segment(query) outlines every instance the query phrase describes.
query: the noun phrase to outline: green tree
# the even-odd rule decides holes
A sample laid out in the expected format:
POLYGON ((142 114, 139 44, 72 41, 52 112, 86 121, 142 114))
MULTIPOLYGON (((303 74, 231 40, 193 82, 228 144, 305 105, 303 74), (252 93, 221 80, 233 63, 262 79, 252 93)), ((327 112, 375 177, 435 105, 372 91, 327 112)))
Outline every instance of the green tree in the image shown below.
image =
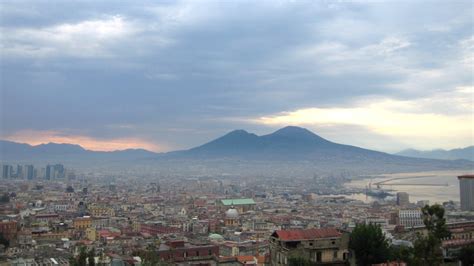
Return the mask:
POLYGON ((414 243, 414 255, 415 253, 414 264, 417 265, 424 265, 429 266, 440 265, 443 259, 442 252, 440 248, 440 242, 433 234, 429 234, 425 236, 418 234, 417 238, 414 243))
POLYGON ((379 225, 371 224, 358 224, 354 229, 351 234, 349 244, 349 248, 354 251, 357 265, 369 265, 386 261, 389 257, 390 253, 389 248, 389 244, 382 231, 379 225))
POLYGON ((71 257, 69 262, 71 266, 87 266, 87 260, 88 254, 85 246, 82 246, 80 249, 79 255, 76 257, 71 257))
POLYGON ((444 217, 445 210, 441 205, 437 204, 431 206, 427 205, 422 208, 423 220, 427 230, 434 235, 434 237, 438 239, 442 239, 450 236, 451 234, 446 225, 446 220, 444 217))
POLYGON ((91 266, 95 266, 95 250, 93 247, 88 253, 88 265, 91 266))
POLYGON ((451 235, 446 225, 446 220, 444 216, 445 210, 439 203, 431 206, 427 205, 422 208, 423 221, 427 231, 427 235, 418 234, 414 244, 414 251, 415 255, 414 262, 418 265, 441 265, 443 261, 443 256, 441 248, 442 239, 450 236, 451 235))
POLYGON ((131 253, 135 256, 139 256, 142 260, 142 265, 145 266, 156 266, 169 265, 169 264, 163 261, 162 261, 157 252, 157 248, 156 248, 155 244, 149 244, 145 250, 138 250, 131 253))
POLYGON ((467 266, 474 265, 474 244, 471 245, 466 247, 464 247, 460 250, 459 257, 458 257, 461 262, 463 266, 467 266))
POLYGON ((411 265, 411 263, 413 260, 414 254, 414 250, 412 247, 402 246, 391 246, 390 249, 390 253, 389 260, 392 261, 405 262, 411 265))

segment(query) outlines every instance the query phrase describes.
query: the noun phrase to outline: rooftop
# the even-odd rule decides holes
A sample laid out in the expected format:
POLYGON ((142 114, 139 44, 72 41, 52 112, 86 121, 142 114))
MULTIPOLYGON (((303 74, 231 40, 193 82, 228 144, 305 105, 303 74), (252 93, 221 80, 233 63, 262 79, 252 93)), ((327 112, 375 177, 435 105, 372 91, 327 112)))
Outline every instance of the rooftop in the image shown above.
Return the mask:
POLYGON ((307 240, 323 238, 339 237, 343 234, 334 228, 324 228, 322 229, 308 229, 302 230, 304 229, 292 230, 278 230, 273 233, 272 236, 280 239, 285 241, 296 240, 307 240))
POLYGON ((458 176, 458 179, 474 179, 474 174, 465 174, 467 175, 462 175, 458 176))
POLYGON ((230 206, 234 205, 234 206, 238 205, 242 205, 255 204, 255 202, 253 199, 249 198, 244 198, 242 199, 222 199, 221 202, 224 206, 230 206))

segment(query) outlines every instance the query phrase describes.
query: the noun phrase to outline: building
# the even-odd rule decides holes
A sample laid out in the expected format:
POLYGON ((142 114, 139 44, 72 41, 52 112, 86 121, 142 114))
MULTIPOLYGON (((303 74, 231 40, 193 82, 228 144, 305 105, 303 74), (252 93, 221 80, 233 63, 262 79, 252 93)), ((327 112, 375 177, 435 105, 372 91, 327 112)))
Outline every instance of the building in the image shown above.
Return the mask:
POLYGON ((108 207, 100 205, 93 205, 88 207, 88 209, 92 217, 111 217, 115 216, 115 212, 113 208, 108 207))
POLYGON ((12 166, 10 165, 3 165, 2 168, 2 178, 6 179, 11 177, 12 173, 12 166))
POLYGON ((425 207, 426 205, 430 205, 430 201, 428 200, 420 200, 418 201, 417 201, 416 205, 421 208, 425 207))
POLYGON ((461 175, 463 176, 458 176, 458 178, 460 186, 460 194, 461 210, 464 211, 474 211, 474 175, 461 175))
POLYGON ((225 212, 225 218, 224 222, 226 227, 235 227, 239 226, 240 222, 239 221, 239 215, 238 211, 234 208, 231 208, 225 212))
POLYGON ((92 226, 92 218, 88 216, 83 216, 85 217, 80 217, 76 218, 73 220, 73 224, 74 228, 80 230, 84 230, 92 226))
POLYGON ((60 218, 58 214, 54 213, 41 213, 35 215, 35 219, 37 222, 44 223, 48 223, 59 222, 60 218))
POLYGON ((407 209, 403 210, 399 210, 398 216, 399 220, 398 219, 399 225, 405 226, 403 227, 407 228, 412 228, 410 227, 420 226, 424 224, 423 222, 422 213, 420 209, 407 209))
POLYGON ((236 208, 239 213, 243 213, 248 211, 250 210, 254 210, 256 204, 254 200, 250 198, 242 198, 240 199, 223 199, 219 201, 219 205, 221 208, 221 210, 227 210, 231 207, 236 208))
POLYGON ((45 170, 45 174, 44 178, 48 180, 50 180, 52 175, 53 175, 54 170, 53 169, 53 165, 47 165, 45 170))
POLYGON ((461 248, 470 246, 474 244, 474 221, 460 221, 462 222, 447 223, 448 230, 451 232, 451 237, 443 239, 442 243, 442 247, 443 255, 445 259, 456 259, 458 255, 461 248))
POLYGON ((182 232, 182 229, 179 228, 166 226, 158 224, 141 224, 140 227, 140 232, 150 234, 150 235, 155 236, 163 234, 170 234, 182 232))
POLYGON ((397 195, 397 205, 400 206, 406 206, 410 203, 409 200, 409 194, 405 192, 398 192, 397 195))
POLYGON ((17 165, 17 167, 15 175, 16 178, 22 178, 24 177, 23 166, 21 165, 17 165))
POLYGON ((321 229, 308 229, 286 230, 278 230, 273 233, 270 238, 270 249, 271 265, 288 265, 291 258, 302 258, 308 260, 314 265, 346 265, 349 257, 348 243, 349 239, 349 235, 340 232, 334 228, 325 228, 321 229))
POLYGON ((365 223, 368 224, 372 224, 380 226, 382 228, 383 228, 387 227, 389 223, 388 219, 376 217, 368 217, 365 219, 365 223))
POLYGON ((17 222, 15 221, 9 221, 5 220, 0 222, 0 234, 2 234, 4 238, 10 241, 13 240, 15 240, 17 235, 17 222))
POLYGON ((54 168, 54 178, 65 178, 65 169, 63 165, 61 164, 55 164, 53 170, 54 168))
POLYGON ((265 254, 267 251, 269 246, 267 241, 260 241, 262 242, 254 241, 225 241, 219 244, 219 252, 221 256, 247 256, 259 254, 265 254))
POLYGON ((96 241, 97 237, 97 231, 95 228, 91 227, 90 227, 85 230, 85 235, 87 239, 92 241, 96 241))
POLYGON ((58 164, 54 165, 47 165, 45 171, 45 179, 49 180, 51 179, 60 178, 64 178, 65 176, 65 169, 63 165, 61 164, 58 164))
POLYGON ((34 179, 35 171, 33 170, 35 170, 33 165, 25 165, 25 175, 26 179, 30 180, 34 179))
POLYGON ((219 256, 219 247, 215 245, 193 245, 184 241, 174 240, 176 241, 170 241, 165 244, 161 244, 157 253, 161 260, 176 265, 217 265, 216 261, 219 256))

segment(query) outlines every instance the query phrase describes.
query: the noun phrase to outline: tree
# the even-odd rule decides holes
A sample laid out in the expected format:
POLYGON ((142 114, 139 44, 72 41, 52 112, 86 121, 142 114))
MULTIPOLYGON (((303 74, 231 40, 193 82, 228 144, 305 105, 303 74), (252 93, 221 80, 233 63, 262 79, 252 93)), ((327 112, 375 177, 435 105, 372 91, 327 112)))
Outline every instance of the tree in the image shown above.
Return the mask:
POLYGON ((429 266, 440 265, 443 259, 442 252, 440 248, 440 242, 433 234, 429 234, 425 236, 418 234, 417 238, 414 243, 414 255, 415 253, 414 264, 417 265, 424 265, 429 266))
POLYGON ((474 244, 471 245, 466 247, 463 247, 460 251, 459 255, 459 259, 461 262, 463 266, 465 266, 474 265, 474 244))
POLYGON ((409 263, 413 261, 414 254, 414 250, 413 247, 403 246, 391 246, 390 249, 390 254, 389 259, 390 261, 405 262, 411 265, 411 263, 409 263))
POLYGON ((93 247, 88 253, 88 265, 91 266, 95 266, 95 250, 93 247))
POLYGON ((443 257, 441 247, 442 239, 450 236, 451 234, 446 225, 446 220, 444 217, 445 210, 439 203, 431 206, 427 205, 422 208, 423 221, 427 230, 427 235, 418 234, 414 243, 415 263, 421 265, 440 265, 443 261, 443 257))
POLYGON ((382 231, 379 225, 371 224, 358 224, 354 229, 351 234, 349 244, 349 248, 354 251, 357 265, 369 265, 386 261, 388 258, 390 253, 389 248, 389 244, 382 231))
POLYGON ((82 246, 80 249, 79 255, 76 257, 71 257, 69 262, 71 266, 87 266, 87 260, 88 254, 85 246, 82 246))
POLYGON ((87 264, 87 256, 86 247, 84 246, 82 247, 81 248, 80 253, 78 259, 78 266, 86 266, 87 264))
POLYGON ((446 225, 446 220, 444 217, 445 210, 441 205, 437 204, 431 206, 427 205, 422 208, 423 217, 423 221, 425 225, 427 230, 434 235, 434 237, 441 240, 442 239, 450 236, 451 234, 446 225))
POLYGON ((156 248, 155 244, 149 244, 145 250, 141 250, 135 251, 131 254, 138 256, 142 259, 142 266, 147 266, 168 265, 166 262, 162 261, 157 252, 157 248, 156 248))

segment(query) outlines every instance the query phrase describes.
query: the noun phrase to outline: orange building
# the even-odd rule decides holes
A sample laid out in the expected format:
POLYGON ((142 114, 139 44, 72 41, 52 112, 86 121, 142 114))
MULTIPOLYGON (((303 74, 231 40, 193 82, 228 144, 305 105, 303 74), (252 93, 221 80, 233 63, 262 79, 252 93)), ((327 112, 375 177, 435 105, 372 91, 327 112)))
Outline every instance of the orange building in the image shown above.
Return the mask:
POLYGON ((6 239, 10 241, 16 239, 17 233, 17 222, 15 221, 7 221, 5 220, 0 222, 0 232, 4 237, 6 239))
POLYGON ((80 230, 84 230, 92 226, 92 218, 88 216, 83 216, 85 217, 79 217, 74 219, 73 224, 74 228, 80 230))

